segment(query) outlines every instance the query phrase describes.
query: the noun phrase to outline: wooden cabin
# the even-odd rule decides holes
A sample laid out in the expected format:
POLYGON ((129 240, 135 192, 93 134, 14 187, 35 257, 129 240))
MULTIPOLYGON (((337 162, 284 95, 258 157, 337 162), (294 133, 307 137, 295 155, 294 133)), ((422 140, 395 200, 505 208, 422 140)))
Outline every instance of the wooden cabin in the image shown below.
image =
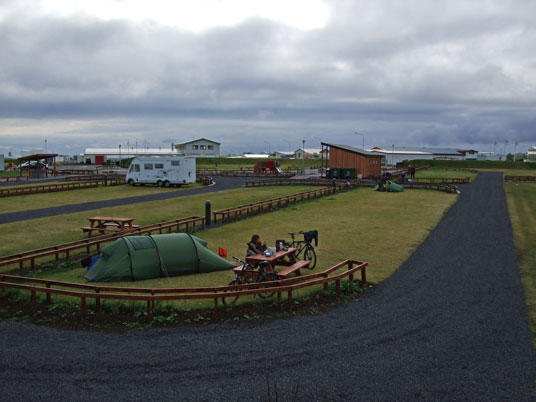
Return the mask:
MULTIPOLYGON (((384 156, 377 153, 369 152, 362 149, 350 146, 338 144, 322 143, 322 147, 329 147, 329 158, 327 166, 332 172, 334 171, 345 170, 346 173, 350 170, 355 172, 355 177, 360 177, 364 178, 369 177, 377 177, 381 176, 381 163, 384 156)), ((343 172, 337 177, 342 178, 347 178, 349 175, 343 172)))

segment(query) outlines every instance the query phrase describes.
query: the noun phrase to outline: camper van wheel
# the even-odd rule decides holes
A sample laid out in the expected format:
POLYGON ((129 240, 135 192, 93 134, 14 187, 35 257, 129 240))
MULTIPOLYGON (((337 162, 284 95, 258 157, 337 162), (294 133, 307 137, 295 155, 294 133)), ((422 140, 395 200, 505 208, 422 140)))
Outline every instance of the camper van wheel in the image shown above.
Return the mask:
POLYGON ((129 179, 128 182, 128 183, 130 186, 134 186, 135 184, 134 180, 133 179, 129 179))
POLYGON ((171 186, 170 182, 166 180, 164 183, 164 185, 167 189, 168 188, 171 186))
POLYGON ((156 184, 158 185, 156 186, 163 187, 163 182, 159 180, 158 180, 156 184))

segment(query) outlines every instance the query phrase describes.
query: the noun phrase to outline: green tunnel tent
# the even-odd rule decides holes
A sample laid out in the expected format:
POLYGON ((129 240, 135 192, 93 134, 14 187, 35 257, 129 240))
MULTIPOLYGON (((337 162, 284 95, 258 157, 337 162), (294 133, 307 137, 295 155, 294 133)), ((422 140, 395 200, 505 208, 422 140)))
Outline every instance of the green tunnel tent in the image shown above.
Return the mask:
POLYGON ((388 180, 386 184, 386 187, 387 191, 396 192, 402 192, 404 191, 404 187, 403 186, 393 182, 390 180, 388 180))
POLYGON ((403 186, 393 182, 390 180, 386 180, 385 183, 382 179, 378 184, 375 185, 374 190, 379 191, 397 192, 401 192, 405 191, 403 186))
POLYGON ((206 241, 186 233, 175 233, 149 236, 128 236, 122 237, 100 250, 99 257, 93 265, 84 276, 90 282, 134 281, 152 279, 163 277, 203 273, 229 269, 235 267, 232 263, 220 257, 209 249, 206 241))

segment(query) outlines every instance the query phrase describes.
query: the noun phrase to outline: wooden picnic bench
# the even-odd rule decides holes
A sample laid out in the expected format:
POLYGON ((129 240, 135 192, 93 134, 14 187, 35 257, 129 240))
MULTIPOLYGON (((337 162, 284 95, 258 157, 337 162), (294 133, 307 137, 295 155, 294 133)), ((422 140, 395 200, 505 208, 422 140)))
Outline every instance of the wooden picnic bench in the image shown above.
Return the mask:
POLYGON ((140 227, 133 224, 134 218, 108 217, 102 217, 92 217, 87 219, 90 221, 90 226, 85 226, 81 228, 83 231, 88 233, 90 237, 93 231, 97 231, 101 233, 108 232, 118 232, 132 230, 140 227))
POLYGON ((296 273, 296 275, 301 275, 300 269, 305 268, 309 267, 310 261, 306 260, 301 260, 279 271, 277 271, 277 275, 282 278, 285 278, 292 273, 296 273))
POLYGON ((257 265, 266 261, 269 265, 266 271, 275 271, 283 279, 292 273, 301 274, 300 270, 309 266, 310 262, 306 260, 298 261, 296 258, 296 248, 289 248, 286 250, 279 250, 274 255, 268 256, 262 253, 249 256, 246 259, 248 263, 257 265), (278 272, 275 268, 279 266, 285 267, 278 272))

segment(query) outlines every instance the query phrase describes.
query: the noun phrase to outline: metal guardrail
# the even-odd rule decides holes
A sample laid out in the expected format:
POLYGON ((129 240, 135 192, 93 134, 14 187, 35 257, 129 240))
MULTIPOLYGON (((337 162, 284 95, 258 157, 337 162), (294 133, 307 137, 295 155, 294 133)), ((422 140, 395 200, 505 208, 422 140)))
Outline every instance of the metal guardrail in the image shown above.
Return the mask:
POLYGON ((239 285, 196 288, 138 288, 90 285, 0 274, 0 286, 3 292, 8 288, 31 291, 32 314, 37 312, 37 293, 44 293, 46 297, 46 304, 51 304, 51 294, 73 297, 81 299, 81 315, 84 320, 87 316, 87 299, 95 299, 95 308, 98 313, 101 309, 100 299, 143 301, 147 302, 147 321, 152 322, 152 312, 155 301, 193 300, 205 299, 214 301, 214 314, 217 318, 219 301, 222 296, 229 297, 251 295, 265 293, 267 288, 272 292, 277 292, 278 302, 282 301, 282 293, 287 293, 287 300, 289 307, 293 300, 293 292, 300 289, 317 285, 322 285, 327 291, 329 282, 336 282, 336 298, 340 298, 340 281, 347 276, 351 282, 355 273, 361 271, 361 283, 366 285, 366 268, 369 263, 352 259, 348 259, 322 272, 269 282, 263 282, 239 285), (346 265, 347 271, 334 275, 329 275, 346 265))
POLYGON ((21 270, 24 266, 24 262, 30 261, 30 268, 34 268, 36 259, 50 256, 54 256, 57 261, 62 254, 67 259, 74 250, 86 249, 87 254, 91 254, 91 247, 95 247, 97 251, 100 250, 101 245, 115 240, 120 237, 127 235, 138 235, 151 234, 157 232, 161 234, 166 231, 170 234, 173 228, 178 232, 182 229, 187 232, 196 229, 205 229, 205 217, 192 216, 144 226, 125 231, 118 233, 113 233, 67 243, 0 257, 0 266, 7 266, 17 264, 21 270))

